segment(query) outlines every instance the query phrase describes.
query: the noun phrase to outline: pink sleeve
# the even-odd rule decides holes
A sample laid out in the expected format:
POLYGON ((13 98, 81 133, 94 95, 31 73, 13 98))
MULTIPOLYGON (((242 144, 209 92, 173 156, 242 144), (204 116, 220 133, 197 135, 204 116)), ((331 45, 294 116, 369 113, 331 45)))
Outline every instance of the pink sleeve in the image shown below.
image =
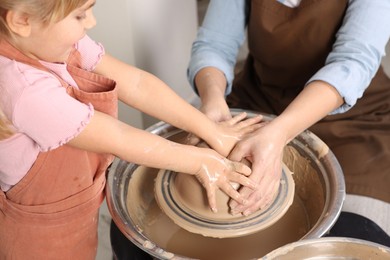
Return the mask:
POLYGON ((14 104, 14 109, 12 119, 14 125, 19 131, 24 133, 36 142, 42 151, 48 151, 64 144, 79 134, 89 122, 94 112, 92 105, 88 105, 80 102, 67 94, 65 89, 55 77, 42 71, 37 70, 28 74, 27 82, 23 83, 25 86, 14 104))
POLYGON ((87 35, 86 35, 75 45, 76 49, 80 52, 82 59, 82 68, 89 71, 93 71, 105 53, 104 47, 101 44, 94 41, 87 35))

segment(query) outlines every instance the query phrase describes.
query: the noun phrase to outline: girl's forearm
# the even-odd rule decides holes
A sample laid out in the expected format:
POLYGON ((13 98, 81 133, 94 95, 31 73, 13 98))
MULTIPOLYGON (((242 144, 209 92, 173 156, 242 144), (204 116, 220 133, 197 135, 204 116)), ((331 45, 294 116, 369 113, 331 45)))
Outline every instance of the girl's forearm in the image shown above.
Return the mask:
POLYGON ((156 168, 168 169, 180 172, 191 173, 196 173, 199 169, 201 165, 214 151, 207 149, 203 149, 189 145, 185 145, 171 141, 159 136, 140 129, 134 128, 107 115, 96 111, 90 122, 80 134, 68 143, 75 147, 86 150, 99 153, 107 153, 112 154, 124 160, 138 164, 156 168))
POLYGON ((139 91, 141 92, 136 95, 135 99, 137 99, 135 107, 147 114, 200 137, 209 143, 212 144, 216 135, 216 125, 201 112, 179 96, 174 91, 153 75, 149 74, 145 74, 143 78, 140 82, 139 91))
POLYGON ((211 154, 209 150, 204 149, 193 146, 180 144, 163 138, 159 136, 150 134, 142 131, 135 131, 130 138, 134 143, 124 149, 118 149, 121 151, 115 155, 124 160, 154 168, 165 169, 191 174, 195 174, 200 170, 202 163, 206 162, 208 158, 211 154))
POLYGON ((212 142, 215 135, 215 124, 199 111, 186 101, 180 97, 170 88, 163 82, 153 75, 147 72, 126 64, 106 54, 97 66, 95 71, 110 78, 114 79, 117 83, 119 99, 125 103, 151 116, 184 130, 195 134, 208 142, 212 142))

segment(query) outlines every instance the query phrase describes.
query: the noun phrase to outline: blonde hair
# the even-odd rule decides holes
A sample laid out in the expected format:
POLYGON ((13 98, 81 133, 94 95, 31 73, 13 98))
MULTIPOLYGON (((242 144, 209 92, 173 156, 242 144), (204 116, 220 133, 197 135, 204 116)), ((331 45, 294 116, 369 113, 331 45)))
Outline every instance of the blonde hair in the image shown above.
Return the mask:
POLYGON ((9 36, 11 35, 10 31, 6 22, 6 15, 9 10, 20 10, 29 15, 41 21, 46 24, 53 22, 57 22, 63 19, 71 13, 75 9, 85 4, 89 0, 0 0, 0 37, 9 36))
MULTIPOLYGON (((66 17, 75 9, 85 4, 89 0, 0 0, 0 39, 5 38, 12 37, 12 34, 6 22, 6 17, 9 10, 18 10, 23 12, 35 19, 47 24, 58 22, 66 17)), ((14 131, 11 123, 0 109, 0 140, 6 139, 14 134, 14 131)))

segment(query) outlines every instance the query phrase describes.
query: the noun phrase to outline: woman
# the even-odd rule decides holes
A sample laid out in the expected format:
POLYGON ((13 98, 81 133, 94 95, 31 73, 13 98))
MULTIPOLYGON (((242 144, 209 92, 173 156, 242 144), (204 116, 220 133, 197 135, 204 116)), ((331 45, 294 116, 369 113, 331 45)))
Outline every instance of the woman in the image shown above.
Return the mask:
POLYGON ((323 140, 335 154, 345 174, 347 193, 364 195, 390 202, 390 176, 389 172, 390 150, 390 80, 379 66, 390 34, 390 1, 354 0, 255 0, 251 1, 237 0, 211 0, 204 20, 192 49, 192 56, 188 72, 189 80, 201 98, 203 112, 216 122, 230 118, 229 107, 248 109, 278 115, 274 120, 237 144, 229 159, 241 160, 244 156, 252 160, 253 166, 250 178, 259 183, 255 192, 243 187, 241 194, 248 196, 250 203, 243 205, 232 201, 231 206, 235 212, 247 215, 268 204, 277 187, 280 175, 283 147, 301 132, 308 128, 323 140), (249 53, 242 70, 234 79, 233 70, 239 48, 244 40, 247 29, 249 53))

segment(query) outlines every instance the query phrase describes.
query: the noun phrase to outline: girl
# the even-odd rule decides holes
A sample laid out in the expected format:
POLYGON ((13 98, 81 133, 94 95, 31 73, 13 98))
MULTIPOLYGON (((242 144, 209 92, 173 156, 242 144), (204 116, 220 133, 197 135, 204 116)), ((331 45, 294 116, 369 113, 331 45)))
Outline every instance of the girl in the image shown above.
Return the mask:
POLYGON ((250 175, 250 169, 242 164, 225 158, 238 140, 248 133, 259 127, 260 117, 244 120, 245 113, 222 124, 215 124, 201 113, 181 99, 157 78, 145 72, 125 64, 104 53, 102 46, 94 42, 86 35, 86 31, 96 25, 92 10, 96 0, 0 0, 0 109, 3 114, 0 119, 0 259, 95 259, 97 243, 97 213, 104 196, 105 172, 114 155, 126 160, 156 168, 164 168, 195 175, 206 188, 211 209, 215 210, 215 189, 220 188, 240 203, 244 203, 238 193, 229 185, 230 180, 254 189, 254 183, 244 176, 250 175), (116 119, 118 98, 129 105, 194 134, 205 140, 215 150, 173 143, 165 139, 127 125, 116 119))

